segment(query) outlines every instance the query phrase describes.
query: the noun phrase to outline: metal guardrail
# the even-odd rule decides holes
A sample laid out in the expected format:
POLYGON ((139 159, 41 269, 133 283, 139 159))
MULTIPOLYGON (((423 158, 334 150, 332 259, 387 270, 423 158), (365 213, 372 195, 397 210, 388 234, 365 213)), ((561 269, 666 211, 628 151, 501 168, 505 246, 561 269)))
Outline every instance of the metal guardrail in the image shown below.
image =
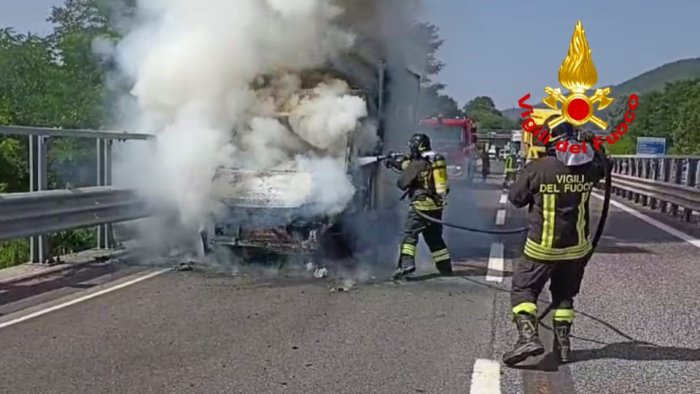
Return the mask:
MULTIPOLYGON (((18 126, 0 126, 0 135, 29 136, 29 157, 30 193, 45 192, 48 188, 47 149, 50 138, 63 137, 96 139, 96 157, 97 173, 96 186, 108 186, 112 184, 112 148, 114 141, 140 140, 145 141, 153 139, 154 135, 132 133, 116 131, 46 128, 18 126)), ((30 262, 42 262, 49 256, 49 248, 46 237, 40 232, 33 232, 30 239, 30 262)), ((113 238, 111 225, 107 220, 94 224, 99 224, 97 232, 97 248, 110 248, 113 238)), ((88 211, 82 211, 81 215, 89 216, 88 211)), ((102 212, 103 217, 110 217, 109 213, 102 212)), ((7 229, 8 233, 12 231, 19 232, 18 228, 13 230, 7 229)), ((29 193, 19 193, 24 195, 29 199, 29 193)), ((7 198, 8 194, 4 194, 1 198, 7 198)), ((55 216, 46 216, 47 220, 55 216)), ((97 210, 92 214, 99 214, 97 210)), ((63 191, 73 193, 76 191, 63 191)), ((0 231, 5 231, 4 227, 0 231)), ((58 215, 62 218, 66 217, 58 215)))
POLYGON ((638 178, 650 179, 668 183, 696 187, 700 186, 700 156, 678 156, 674 155, 664 156, 651 156, 617 155, 613 156, 614 162, 614 167, 613 172, 638 178))
POLYGON ((11 135, 23 135, 34 136, 57 137, 89 138, 111 140, 148 140, 153 138, 154 136, 150 134, 129 133, 127 132, 74 129, 43 128, 37 127, 15 126, 0 126, 0 134, 11 135))
POLYGON ((125 189, 120 189, 108 187, 92 187, 69 190, 57 190, 21 193, 0 194, 0 241, 47 234, 55 232, 143 218, 150 213, 145 202, 132 191, 125 189))
MULTIPOLYGON (((150 215, 149 208, 130 190, 111 187, 111 148, 114 140, 151 140, 153 135, 105 131, 0 126, 0 134, 29 135, 30 163, 30 193, 0 194, 0 241, 15 238, 31 237, 31 262, 42 262, 49 254, 44 235, 54 232, 98 225, 98 248, 110 248, 112 223, 137 219, 150 215), (97 186, 70 190, 46 190, 47 175, 46 160, 46 140, 53 137, 93 138, 97 140, 97 186)), ((690 221, 700 210, 700 156, 613 156, 613 189, 616 194, 673 215, 682 214, 685 220, 690 221)))
POLYGON ((693 221, 695 214, 700 213, 700 156, 655 156, 617 155, 612 157, 613 161, 613 192, 617 195, 673 216, 677 216, 686 221, 693 221))

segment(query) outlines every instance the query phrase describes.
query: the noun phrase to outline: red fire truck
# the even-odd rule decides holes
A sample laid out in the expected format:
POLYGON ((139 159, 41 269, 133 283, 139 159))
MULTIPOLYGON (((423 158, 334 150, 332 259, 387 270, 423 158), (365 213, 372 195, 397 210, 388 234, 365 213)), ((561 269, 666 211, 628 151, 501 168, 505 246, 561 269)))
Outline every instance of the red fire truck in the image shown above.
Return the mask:
POLYGON ((476 135, 477 131, 476 124, 473 120, 467 117, 449 118, 424 118, 419 121, 421 131, 430 137, 433 150, 445 156, 448 164, 448 175, 449 179, 461 180, 471 182, 476 168, 476 145, 477 139, 476 135))

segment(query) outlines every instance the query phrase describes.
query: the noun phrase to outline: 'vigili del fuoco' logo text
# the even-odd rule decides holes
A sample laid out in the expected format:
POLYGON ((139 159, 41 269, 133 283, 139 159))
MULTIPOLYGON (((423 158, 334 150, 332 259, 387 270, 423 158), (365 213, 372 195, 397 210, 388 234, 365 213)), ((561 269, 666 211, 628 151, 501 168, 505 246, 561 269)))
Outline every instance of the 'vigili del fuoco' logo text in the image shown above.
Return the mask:
MULTIPOLYGON (((608 124, 595 114, 595 110, 602 110, 610 106, 615 100, 608 95, 613 91, 610 87, 598 88, 590 97, 585 93, 597 83, 598 76, 581 21, 578 21, 569 47, 568 53, 559 70, 558 79, 561 85, 568 89, 569 93, 565 94, 558 88, 545 87, 546 96, 542 101, 549 109, 535 109, 526 102, 530 97, 529 93, 521 98, 518 103, 519 107, 526 110, 522 115, 524 121, 522 125, 523 129, 544 143, 548 142, 550 135, 548 131, 565 121, 578 128, 590 122, 602 130, 607 129, 608 124), (540 118, 552 118, 546 124, 537 122, 531 118, 534 113, 540 118)), ((637 94, 630 94, 624 119, 604 140, 601 136, 596 136, 594 144, 596 150, 605 142, 612 144, 618 141, 620 137, 627 133, 629 126, 635 117, 635 111, 639 102, 637 94)), ((572 153, 579 153, 586 150, 586 144, 580 145, 562 141, 556 148, 563 151, 568 150, 572 153)))

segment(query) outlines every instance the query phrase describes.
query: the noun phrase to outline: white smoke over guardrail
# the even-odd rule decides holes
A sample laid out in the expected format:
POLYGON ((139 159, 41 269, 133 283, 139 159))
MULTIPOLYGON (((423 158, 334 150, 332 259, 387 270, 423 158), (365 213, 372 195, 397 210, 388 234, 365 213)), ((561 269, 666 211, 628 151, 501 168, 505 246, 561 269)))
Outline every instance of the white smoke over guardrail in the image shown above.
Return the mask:
POLYGON ((340 212, 355 192, 345 175, 343 155, 347 136, 358 128, 360 119, 367 115, 366 103, 362 99, 348 95, 348 87, 340 81, 327 80, 317 86, 309 98, 298 95, 301 82, 298 72, 318 66, 349 48, 354 36, 334 26, 334 19, 343 12, 329 0, 139 0, 131 30, 114 49, 120 69, 133 83, 132 95, 136 103, 134 112, 126 115, 125 122, 138 125, 138 130, 158 134, 154 148, 129 152, 118 169, 131 183, 158 202, 179 209, 182 223, 191 227, 198 225, 216 206, 210 195, 212 178, 218 166, 234 166, 260 170, 283 165, 311 171, 317 184, 313 191, 320 206, 332 213, 340 212), (293 135, 274 115, 280 110, 289 112, 289 122, 297 136, 293 135), (261 83, 261 75, 268 75, 267 80, 261 83))

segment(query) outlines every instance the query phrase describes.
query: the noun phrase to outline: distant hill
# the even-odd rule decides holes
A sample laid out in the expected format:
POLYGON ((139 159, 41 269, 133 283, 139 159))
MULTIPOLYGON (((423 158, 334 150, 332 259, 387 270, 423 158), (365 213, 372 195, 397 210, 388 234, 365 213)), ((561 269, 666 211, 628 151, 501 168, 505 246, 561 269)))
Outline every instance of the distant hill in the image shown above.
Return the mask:
MULTIPOLYGON (((700 78, 700 58, 693 58, 676 61, 666 64, 637 76, 627 81, 612 87, 613 97, 619 97, 634 92, 638 94, 642 94, 657 90, 661 90, 669 83, 684 80, 700 78)), ((511 119, 516 120, 520 117, 523 109, 517 108, 510 108, 501 111, 504 116, 511 119)), ((540 103, 534 107, 542 108, 544 105, 540 103)))
POLYGON ((512 120, 519 120, 523 111, 523 109, 519 108, 508 108, 510 109, 501 110, 501 112, 503 116, 512 120))
POLYGON ((642 94, 657 90, 663 90, 666 84, 682 80, 700 78, 700 58, 691 58, 669 63, 647 72, 646 72, 612 88, 614 96, 620 96, 632 93, 642 94))

